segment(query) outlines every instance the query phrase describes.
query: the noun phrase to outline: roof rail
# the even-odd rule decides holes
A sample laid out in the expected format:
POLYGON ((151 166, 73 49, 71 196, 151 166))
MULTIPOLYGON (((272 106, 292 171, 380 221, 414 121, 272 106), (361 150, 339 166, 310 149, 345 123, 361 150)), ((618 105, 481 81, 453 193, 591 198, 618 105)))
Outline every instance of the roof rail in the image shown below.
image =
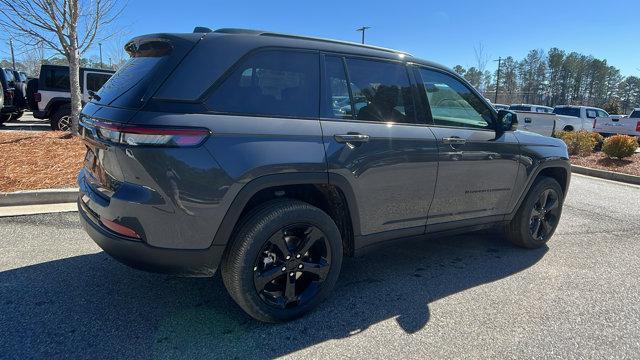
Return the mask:
POLYGON ((410 53, 402 51, 381 47, 345 41, 330 39, 306 36, 295 35, 248 29, 230 28, 223 28, 213 31, 217 33, 238 34, 246 34, 262 36, 266 36, 286 38, 295 39, 316 41, 350 46, 354 46, 376 50, 398 54, 402 54, 408 56, 412 56, 410 53))

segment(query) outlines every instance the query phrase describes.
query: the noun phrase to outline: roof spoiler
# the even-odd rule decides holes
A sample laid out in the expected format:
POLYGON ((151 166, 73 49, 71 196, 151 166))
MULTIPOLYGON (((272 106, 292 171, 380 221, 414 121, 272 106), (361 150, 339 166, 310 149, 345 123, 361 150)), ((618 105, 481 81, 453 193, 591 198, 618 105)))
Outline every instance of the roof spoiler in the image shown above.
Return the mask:
POLYGON ((213 31, 213 30, 207 27, 196 26, 193 31, 193 33, 209 33, 213 31))

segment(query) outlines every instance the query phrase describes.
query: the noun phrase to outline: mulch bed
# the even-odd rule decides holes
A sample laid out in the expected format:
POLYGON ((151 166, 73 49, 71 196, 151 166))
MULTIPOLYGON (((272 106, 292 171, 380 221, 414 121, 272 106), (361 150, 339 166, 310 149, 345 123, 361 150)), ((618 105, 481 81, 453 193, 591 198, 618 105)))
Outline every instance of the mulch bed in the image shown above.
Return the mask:
POLYGON ((54 131, 41 132, 29 131, 0 131, 0 192, 67 187, 75 187, 78 173, 82 166, 86 148, 80 139, 66 132, 54 131))
POLYGON ((631 157, 623 159, 613 159, 609 158, 602 152, 596 152, 584 157, 571 156, 570 160, 573 165, 583 166, 586 167, 623 173, 633 175, 640 176, 640 154, 637 153, 631 157))

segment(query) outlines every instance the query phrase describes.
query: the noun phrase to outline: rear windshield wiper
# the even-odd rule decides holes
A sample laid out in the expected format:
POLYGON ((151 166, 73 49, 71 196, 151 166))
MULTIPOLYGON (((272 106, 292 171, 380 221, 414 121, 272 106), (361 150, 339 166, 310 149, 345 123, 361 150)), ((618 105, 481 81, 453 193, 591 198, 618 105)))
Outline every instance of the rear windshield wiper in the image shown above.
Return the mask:
POLYGON ((89 90, 88 91, 90 98, 91 99, 96 99, 97 101, 101 101, 101 97, 94 92, 95 91, 89 90))

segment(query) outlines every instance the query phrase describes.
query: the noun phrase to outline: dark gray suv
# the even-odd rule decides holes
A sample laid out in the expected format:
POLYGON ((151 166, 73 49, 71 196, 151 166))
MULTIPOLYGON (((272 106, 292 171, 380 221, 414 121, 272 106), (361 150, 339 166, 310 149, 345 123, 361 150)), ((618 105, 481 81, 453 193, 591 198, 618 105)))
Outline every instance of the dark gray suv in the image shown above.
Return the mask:
POLYGON ((498 112, 462 78, 446 68, 399 51, 328 40, 250 30, 224 29, 211 32, 199 27, 191 34, 155 34, 134 38, 125 47, 131 58, 82 109, 80 133, 87 147, 85 165, 78 177, 81 192, 78 204, 83 225, 95 242, 114 258, 135 268, 189 276, 212 276, 218 268, 233 299, 254 318, 269 322, 286 321, 302 315, 326 298, 336 282, 343 258, 388 240, 416 236, 433 236, 490 228, 501 228, 512 242, 531 249, 545 245, 557 226, 570 178, 567 148, 560 140, 516 130, 516 114, 503 110, 498 112))

